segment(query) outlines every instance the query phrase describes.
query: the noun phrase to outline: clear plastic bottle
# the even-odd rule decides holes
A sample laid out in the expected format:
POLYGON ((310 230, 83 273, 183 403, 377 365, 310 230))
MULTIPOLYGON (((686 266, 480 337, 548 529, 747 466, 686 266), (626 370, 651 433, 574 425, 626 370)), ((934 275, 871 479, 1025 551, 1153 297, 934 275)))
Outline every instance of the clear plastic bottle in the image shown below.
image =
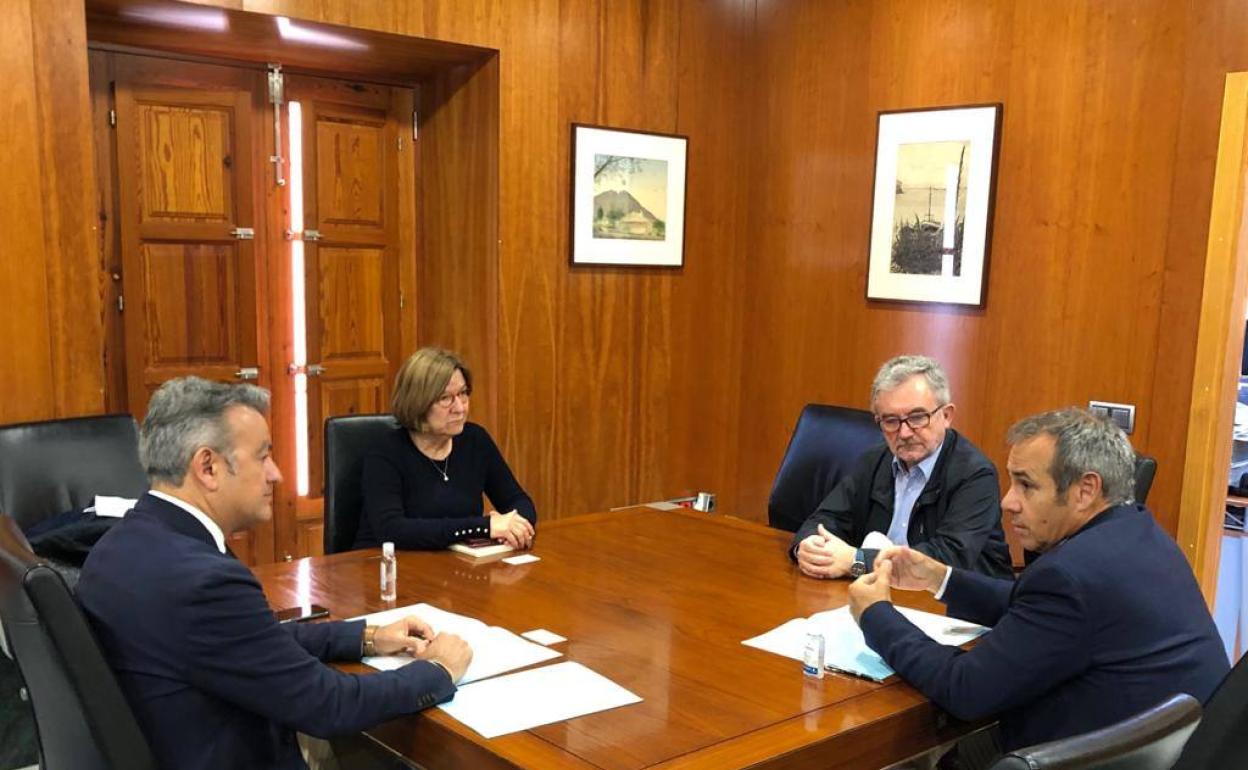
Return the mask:
POLYGON ((380 564, 380 596, 381 600, 389 602, 397 600, 397 561, 393 542, 385 542, 382 546, 382 558, 380 564))

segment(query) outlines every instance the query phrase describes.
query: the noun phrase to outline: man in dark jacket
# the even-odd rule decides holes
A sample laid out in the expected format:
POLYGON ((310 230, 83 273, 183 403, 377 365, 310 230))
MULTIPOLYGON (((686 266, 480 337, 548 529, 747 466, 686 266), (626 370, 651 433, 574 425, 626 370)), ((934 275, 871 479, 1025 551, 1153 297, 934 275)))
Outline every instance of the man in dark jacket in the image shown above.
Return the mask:
POLYGON ((876 550, 861 548, 869 532, 885 533, 892 544, 909 546, 944 563, 998 577, 1012 576, 1010 557, 1000 523, 999 489, 995 467, 973 444, 950 427, 955 410, 946 377, 938 362, 929 357, 907 355, 888 360, 875 376, 871 396, 872 409, 886 444, 867 451, 852 472, 843 477, 795 535, 789 553, 806 575, 822 578, 854 577, 870 570, 876 550))
POLYGON ((305 769, 294 732, 320 737, 356 732, 450 699, 472 656, 466 642, 448 633, 435 636, 427 623, 412 615, 385 626, 366 626, 363 621, 279 625, 255 576, 225 547, 228 536, 271 519, 273 487, 282 477, 273 460, 267 422, 268 392, 250 385, 228 385, 191 377, 167 382, 152 396, 142 428, 140 454, 153 488, 92 550, 81 573, 77 595, 161 768, 196 769, 234 768, 305 769), (357 660, 364 654, 394 654, 405 650, 418 659, 396 670, 372 675, 346 674, 323 663, 330 660, 357 660))
POLYGON ((1131 502, 1134 488, 1134 453, 1126 438, 1115 425, 1076 408, 1029 417, 1011 429, 1008 468, 1012 484, 1001 503, 1023 547, 1040 553, 1015 582, 994 579, 943 564, 910 548, 882 550, 876 571, 849 586, 850 608, 868 643, 906 681, 952 715, 967 720, 999 718, 1001 750, 1007 751, 1094 730, 1127 718, 1183 691, 1205 702, 1229 670, 1226 655, 1190 567, 1176 543, 1160 528, 1146 509, 1131 502), (970 650, 941 645, 925 635, 890 604, 890 588, 930 591, 948 606, 948 615, 994 627, 970 650))

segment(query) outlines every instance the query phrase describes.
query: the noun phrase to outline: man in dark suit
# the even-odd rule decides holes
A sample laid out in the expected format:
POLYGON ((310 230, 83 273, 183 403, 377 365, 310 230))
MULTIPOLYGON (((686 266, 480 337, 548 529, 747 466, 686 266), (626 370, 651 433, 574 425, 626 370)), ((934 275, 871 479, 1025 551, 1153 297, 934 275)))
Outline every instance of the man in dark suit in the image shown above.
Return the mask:
POLYGON ((1205 702, 1228 671, 1228 660, 1191 570, 1175 542, 1159 527, 1145 507, 1133 504, 1133 449, 1118 426, 1076 408, 1026 418, 1011 429, 1008 469, 1012 483, 1001 504, 1024 547, 1041 553, 1014 583, 947 566, 911 548, 888 549, 879 554, 876 571, 850 585, 850 607, 869 644, 906 680, 946 711, 963 720, 999 717, 1001 749, 1007 751, 1104 727, 1153 706, 1181 691, 1205 702), (949 615, 994 627, 969 651, 934 643, 891 605, 889 587, 930 591, 947 604, 949 615))
POLYGON ((414 616, 383 627, 365 626, 364 621, 279 625, 254 575, 225 548, 226 537, 271 518, 272 490, 282 477, 272 459, 267 422, 268 392, 250 385, 231 385, 186 378, 167 382, 153 395, 141 432, 140 455, 153 489, 94 547, 83 568, 77 590, 79 600, 162 768, 305 768, 294 731, 320 736, 354 732, 450 698, 472 655, 465 642, 449 634, 435 635, 427 624, 414 616), (362 676, 342 673, 321 661, 359 659, 362 654, 390 654, 406 651, 420 659, 395 671, 362 676))
POLYGON ((805 574, 821 578, 855 577, 871 570, 876 549, 863 549, 864 538, 873 531, 885 534, 893 545, 906 545, 949 564, 999 577, 1012 576, 1009 553, 1001 527, 997 473, 991 462, 968 440, 950 427, 955 410, 946 376, 938 362, 929 357, 908 355, 891 359, 882 366, 872 384, 871 407, 886 443, 865 453, 852 472, 843 476, 794 536, 789 554, 805 574))

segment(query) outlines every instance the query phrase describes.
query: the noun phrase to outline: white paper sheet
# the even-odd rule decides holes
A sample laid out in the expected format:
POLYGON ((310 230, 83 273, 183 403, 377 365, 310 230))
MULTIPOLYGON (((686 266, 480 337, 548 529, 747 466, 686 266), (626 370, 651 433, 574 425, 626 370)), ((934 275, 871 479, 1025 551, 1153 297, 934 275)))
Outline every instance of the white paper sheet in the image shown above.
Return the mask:
POLYGON ((559 643, 566 641, 566 638, 545 629, 536 629, 527 632, 523 632, 521 636, 539 644, 547 646, 559 643))
MULTIPOLYGON (((463 638, 472 649, 472 660, 459 683, 464 684, 560 657, 563 653, 523 639, 504 628, 489 626, 474 618, 439 609, 430 604, 415 604, 362 616, 369 625, 384 626, 408 615, 415 615, 433 627, 436 633, 450 633, 463 638)), ((378 655, 363 659, 364 663, 382 671, 389 671, 412 663, 412 657, 405 655, 378 655)))
POLYGON ((890 539, 884 534, 877 531, 872 531, 864 538, 861 548, 866 549, 879 550, 883 550, 893 545, 890 539))
POLYGON ((93 511, 97 516, 122 518, 137 503, 137 499, 131 499, 119 497, 97 495, 94 499, 94 506, 83 510, 93 511))
MULTIPOLYGON (((877 681, 886 678, 894 673, 881 657, 867 646, 861 631, 850 615, 848 605, 834 610, 817 613, 809 617, 791 620, 759 636, 744 640, 742 644, 797 660, 802 660, 808 633, 821 633, 825 640, 825 663, 829 669, 850 672, 877 681)), ((958 646, 965 643, 988 631, 985 627, 964 621, 904 607, 896 608, 929 637, 942 644, 958 646)))
POLYGON ((640 697, 580 664, 568 661, 460 687, 453 700, 438 707, 487 739, 626 705, 641 702, 640 697))
POLYGON ((510 565, 521 565, 540 561, 540 557, 530 554, 522 554, 516 556, 508 557, 501 560, 503 562, 510 565))

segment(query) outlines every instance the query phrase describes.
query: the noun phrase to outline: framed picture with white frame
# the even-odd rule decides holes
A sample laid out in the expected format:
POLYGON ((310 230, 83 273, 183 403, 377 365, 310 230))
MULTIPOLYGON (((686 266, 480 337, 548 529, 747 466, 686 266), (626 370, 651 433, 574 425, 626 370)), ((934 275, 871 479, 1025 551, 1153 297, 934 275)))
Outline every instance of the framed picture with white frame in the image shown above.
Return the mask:
POLYGON ((867 286, 867 299, 983 306, 991 233, 1002 104, 881 112, 878 121, 867 286))
POLYGON ((578 265, 642 266, 678 268, 682 266, 685 223, 687 136, 615 129, 585 124, 572 124, 571 238, 571 264, 578 265))

